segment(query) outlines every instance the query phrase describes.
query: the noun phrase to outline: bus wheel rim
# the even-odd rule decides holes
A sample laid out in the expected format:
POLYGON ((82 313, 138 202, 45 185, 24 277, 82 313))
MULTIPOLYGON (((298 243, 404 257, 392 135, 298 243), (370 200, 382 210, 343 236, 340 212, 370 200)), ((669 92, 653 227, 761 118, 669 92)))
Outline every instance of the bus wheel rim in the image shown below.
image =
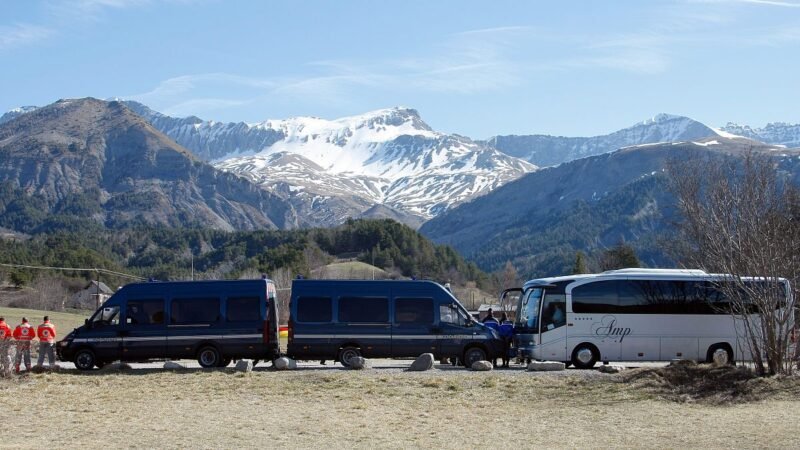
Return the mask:
POLYGON ((583 348, 578 351, 576 355, 578 360, 582 363, 587 364, 593 359, 593 354, 591 350, 587 348, 583 348))

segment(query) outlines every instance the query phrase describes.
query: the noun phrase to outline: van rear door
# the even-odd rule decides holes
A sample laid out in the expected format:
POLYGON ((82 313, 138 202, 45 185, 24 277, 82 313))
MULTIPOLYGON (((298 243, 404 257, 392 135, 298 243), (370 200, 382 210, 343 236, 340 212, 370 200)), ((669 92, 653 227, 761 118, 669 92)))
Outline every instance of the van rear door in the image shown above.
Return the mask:
POLYGON ((267 280, 266 285, 266 317, 264 321, 262 332, 264 345, 267 347, 267 355, 271 360, 280 356, 280 344, 279 335, 280 319, 277 294, 276 288, 273 282, 267 280))

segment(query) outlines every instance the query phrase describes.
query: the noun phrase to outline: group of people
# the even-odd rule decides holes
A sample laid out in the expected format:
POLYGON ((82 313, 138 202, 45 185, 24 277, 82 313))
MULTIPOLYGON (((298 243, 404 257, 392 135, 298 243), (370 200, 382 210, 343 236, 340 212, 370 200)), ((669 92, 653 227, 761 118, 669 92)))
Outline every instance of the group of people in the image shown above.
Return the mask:
POLYGON ((31 359, 31 347, 33 339, 38 338, 39 342, 39 349, 37 366, 42 367, 46 355, 51 368, 55 366, 55 353, 54 349, 56 336, 56 328, 50 321, 48 316, 44 316, 42 323, 35 329, 29 322, 27 318, 23 317, 20 324, 12 331, 4 318, 0 316, 0 370, 4 375, 11 373, 11 362, 10 351, 13 345, 16 344, 16 355, 14 363, 14 372, 19 373, 23 361, 27 371, 32 370, 31 359))
MULTIPOLYGON (((501 356, 502 360, 502 367, 509 367, 509 352, 513 336, 513 323, 508 318, 507 314, 503 312, 499 321, 494 317, 492 308, 489 308, 486 315, 482 321, 483 324, 496 330, 503 341, 503 352, 501 356)), ((494 367, 498 365, 496 357, 493 362, 494 367)))

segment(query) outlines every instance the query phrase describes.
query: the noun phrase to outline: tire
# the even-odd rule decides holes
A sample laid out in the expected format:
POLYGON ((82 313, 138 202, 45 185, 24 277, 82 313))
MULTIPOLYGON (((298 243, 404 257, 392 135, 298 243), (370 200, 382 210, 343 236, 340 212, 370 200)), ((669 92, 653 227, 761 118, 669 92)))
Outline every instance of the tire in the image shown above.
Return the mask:
POLYGON ((221 358, 219 364, 218 363, 217 367, 223 368, 227 367, 231 363, 233 359, 231 358, 225 357, 227 358, 221 358))
POLYGON ((357 347, 349 346, 342 349, 339 354, 339 362, 345 367, 350 367, 350 362, 352 358, 359 357, 361 356, 361 352, 357 347))
POLYGON ((487 356, 485 351, 479 347, 472 347, 467 349, 464 353, 463 359, 465 367, 470 368, 475 362, 487 360, 487 356))
POLYGON ((594 346, 587 344, 581 344, 573 350, 571 362, 577 369, 590 369, 594 367, 599 358, 598 352, 594 346))
POLYGON ((207 346, 202 348, 198 351, 198 355, 197 359, 201 367, 206 368, 212 368, 216 367, 221 363, 221 359, 220 355, 218 351, 215 347, 207 346))
POLYGON ((82 371, 86 371, 90 370, 94 368, 96 363, 96 359, 93 351, 88 349, 82 349, 77 352, 74 357, 73 361, 77 369, 82 371))
POLYGON ((735 365, 733 353, 729 345, 725 344, 713 344, 709 349, 707 353, 707 362, 714 364, 714 357, 715 353, 720 352, 720 357, 723 351, 725 360, 723 365, 735 365))

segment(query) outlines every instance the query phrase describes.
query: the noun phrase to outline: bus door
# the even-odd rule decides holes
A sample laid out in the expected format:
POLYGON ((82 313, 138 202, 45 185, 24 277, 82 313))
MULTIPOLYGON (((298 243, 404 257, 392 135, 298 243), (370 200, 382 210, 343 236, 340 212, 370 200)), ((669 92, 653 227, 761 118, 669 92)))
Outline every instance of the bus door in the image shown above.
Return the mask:
POLYGON ((541 358, 545 360, 566 361, 570 360, 570 355, 567 355, 567 339, 566 302, 564 294, 549 294, 546 289, 540 312, 539 354, 541 358))
POLYGON ((124 322, 121 329, 122 343, 122 359, 134 361, 155 358, 162 358, 166 356, 167 348, 167 332, 164 309, 165 301, 161 299, 149 298, 151 299, 128 299, 126 303, 124 322))

